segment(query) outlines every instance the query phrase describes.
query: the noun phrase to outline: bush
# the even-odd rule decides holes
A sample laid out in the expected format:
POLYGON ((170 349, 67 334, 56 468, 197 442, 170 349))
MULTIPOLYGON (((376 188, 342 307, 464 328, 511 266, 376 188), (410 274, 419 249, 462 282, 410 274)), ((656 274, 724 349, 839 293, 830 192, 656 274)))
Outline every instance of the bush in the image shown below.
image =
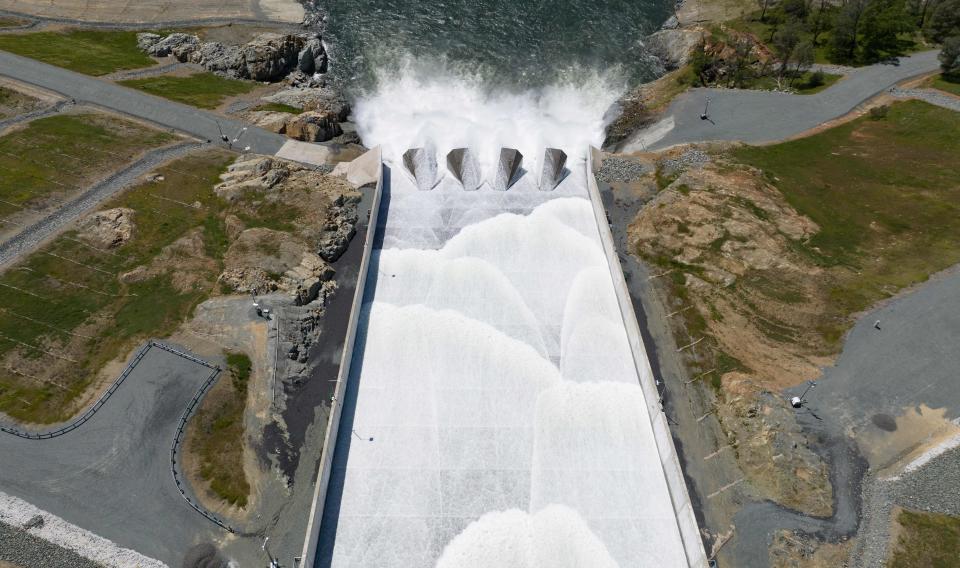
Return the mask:
POLYGON ((948 38, 944 41, 944 45, 939 56, 943 78, 950 81, 956 82, 960 82, 960 35, 948 38))
POLYGON ((879 120, 884 119, 888 115, 889 109, 889 105, 879 105, 881 106, 871 108, 869 111, 869 117, 874 120, 879 120))
POLYGON ((812 73, 807 81, 807 85, 809 88, 813 88, 821 86, 825 84, 825 77, 823 72, 818 70, 812 73))

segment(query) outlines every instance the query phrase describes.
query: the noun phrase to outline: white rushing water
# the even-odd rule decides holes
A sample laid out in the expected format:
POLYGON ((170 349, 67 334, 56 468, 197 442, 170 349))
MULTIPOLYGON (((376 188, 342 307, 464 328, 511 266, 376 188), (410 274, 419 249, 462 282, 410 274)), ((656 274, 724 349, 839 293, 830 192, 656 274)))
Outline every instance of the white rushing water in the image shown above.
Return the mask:
POLYGON ((379 222, 383 243, 374 252, 368 286, 374 290, 364 307, 351 381, 358 381, 358 392, 335 528, 335 539, 321 538, 334 567, 539 567, 686 566, 683 548, 642 391, 587 190, 585 149, 602 138, 604 102, 596 93, 557 90, 534 95, 487 98, 469 86, 425 88, 420 85, 360 102, 357 109, 366 144, 384 144, 391 181, 379 222), (526 174, 508 191, 464 191, 449 173, 433 191, 418 191, 397 158, 407 148, 430 142, 437 150, 442 171, 445 150, 460 146, 498 150, 501 145, 519 147, 527 156, 541 154, 546 145, 564 147, 571 156, 569 176, 552 192, 539 191, 534 176, 526 174), (455 97, 450 107, 429 98, 455 97), (430 108, 458 108, 455 114, 430 108))

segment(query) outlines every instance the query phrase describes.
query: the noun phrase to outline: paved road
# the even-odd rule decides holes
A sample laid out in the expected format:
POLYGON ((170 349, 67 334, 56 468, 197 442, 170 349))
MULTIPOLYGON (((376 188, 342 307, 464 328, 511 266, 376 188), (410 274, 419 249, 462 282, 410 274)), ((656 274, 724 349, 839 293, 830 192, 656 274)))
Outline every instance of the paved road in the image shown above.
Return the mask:
MULTIPOLYGON (((190 508, 177 491, 170 470, 170 446, 181 414, 198 388, 211 373, 208 369, 157 348, 151 350, 103 408, 78 430, 50 440, 27 440, 0 432, 0 486, 5 491, 116 543, 173 566, 180 566, 186 552, 195 544, 214 541, 224 536, 224 531, 190 508)), ((255 543, 251 543, 246 561, 258 557, 255 543)))
MULTIPOLYGON (((55 92, 78 101, 100 106, 205 140, 219 140, 221 130, 233 139, 247 124, 189 106, 151 95, 102 80, 0 50, 0 74, 30 84, 55 92)), ((249 126, 235 146, 239 148, 249 146, 253 153, 275 155, 288 140, 283 136, 257 127, 249 126)))
POLYGON ((707 141, 734 140, 752 143, 765 143, 789 138, 849 112, 863 102, 902 81, 938 69, 937 51, 933 50, 901 58, 898 64, 879 64, 854 70, 846 77, 828 89, 815 95, 799 95, 761 91, 703 88, 693 89, 678 97, 670 106, 663 120, 631 138, 622 151, 631 152, 645 149, 661 149, 677 144, 707 141), (700 119, 708 96, 710 121, 700 119))

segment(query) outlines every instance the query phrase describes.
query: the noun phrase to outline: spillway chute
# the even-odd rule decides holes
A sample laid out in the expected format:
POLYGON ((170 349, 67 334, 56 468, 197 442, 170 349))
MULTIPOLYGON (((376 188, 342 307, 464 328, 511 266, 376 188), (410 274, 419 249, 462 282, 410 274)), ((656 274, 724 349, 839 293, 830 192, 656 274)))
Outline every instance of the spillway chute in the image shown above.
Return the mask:
POLYGON ((552 191, 560 184, 569 172, 566 168, 567 154, 563 151, 556 148, 546 148, 544 155, 540 180, 540 189, 543 191, 552 191))
POLYGON ((523 173, 522 168, 523 156, 517 149, 507 148, 501 148, 495 177, 493 183, 493 189, 500 191, 506 191, 516 182, 523 173))
POLYGON ((433 189, 439 183, 440 179, 436 158, 434 152, 426 148, 421 147, 408 149, 403 155, 403 160, 404 168, 412 178, 419 190, 426 191, 433 189))
POLYGON ((447 156, 447 166, 451 173, 461 184, 464 190, 471 191, 476 190, 483 184, 483 178, 482 173, 474 152, 467 148, 457 148, 450 151, 447 156))

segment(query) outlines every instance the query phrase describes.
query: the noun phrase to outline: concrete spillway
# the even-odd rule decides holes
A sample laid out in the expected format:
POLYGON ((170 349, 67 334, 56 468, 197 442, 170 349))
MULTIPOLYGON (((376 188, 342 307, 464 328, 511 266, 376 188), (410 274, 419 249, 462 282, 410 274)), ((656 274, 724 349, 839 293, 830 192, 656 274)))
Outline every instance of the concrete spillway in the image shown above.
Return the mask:
POLYGON ((658 406, 641 384, 653 385, 645 358, 638 364, 636 342, 631 342, 588 185, 591 181, 584 159, 578 159, 553 191, 541 191, 536 176, 522 175, 504 191, 502 181, 468 192, 455 176, 446 176, 429 192, 412 176, 395 174, 412 164, 387 163, 383 197, 364 299, 342 411, 316 549, 315 565, 342 567, 513 567, 700 566, 704 561, 683 485, 668 436, 652 417, 658 406))

